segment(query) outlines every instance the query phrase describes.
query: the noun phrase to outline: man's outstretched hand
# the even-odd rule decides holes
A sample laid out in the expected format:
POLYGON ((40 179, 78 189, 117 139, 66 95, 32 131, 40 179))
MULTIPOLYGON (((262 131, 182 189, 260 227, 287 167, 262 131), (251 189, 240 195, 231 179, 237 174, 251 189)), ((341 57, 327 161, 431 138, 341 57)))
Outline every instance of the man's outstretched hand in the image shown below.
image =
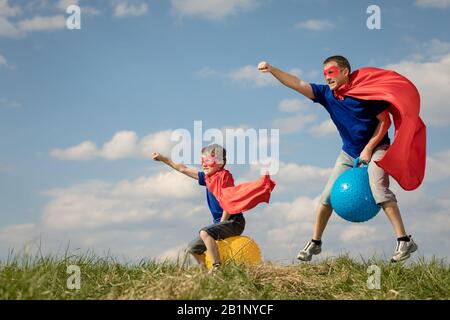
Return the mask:
POLYGON ((270 72, 272 71, 272 67, 268 62, 264 61, 263 61, 258 64, 258 68, 261 72, 265 73, 270 72))
POLYGON ((152 155, 152 159, 156 161, 161 161, 162 159, 162 155, 157 152, 153 152, 152 155))

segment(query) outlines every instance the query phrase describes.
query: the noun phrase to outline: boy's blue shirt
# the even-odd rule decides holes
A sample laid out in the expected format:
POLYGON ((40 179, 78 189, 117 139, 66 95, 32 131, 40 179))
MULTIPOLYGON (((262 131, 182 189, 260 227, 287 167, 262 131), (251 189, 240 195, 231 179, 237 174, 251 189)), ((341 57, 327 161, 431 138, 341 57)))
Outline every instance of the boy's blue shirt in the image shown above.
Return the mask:
MULTIPOLYGON (((311 84, 312 89, 315 97, 313 101, 323 105, 330 115, 332 120, 336 126, 343 142, 342 150, 354 158, 358 157, 364 148, 372 137, 379 122, 379 120, 375 117, 389 107, 389 103, 382 101, 370 101, 347 97, 342 100, 335 97, 328 85, 315 84, 311 84)), ((377 146, 391 143, 387 132, 377 146)))
MULTIPOLYGON (((221 219, 223 212, 223 210, 218 201, 212 193, 206 187, 206 192, 207 202, 212 215, 214 223, 219 223, 221 219)), ((198 181, 199 185, 206 186, 205 176, 204 172, 199 171, 198 174, 198 181)), ((240 213, 233 216, 241 215, 243 213, 240 213)))

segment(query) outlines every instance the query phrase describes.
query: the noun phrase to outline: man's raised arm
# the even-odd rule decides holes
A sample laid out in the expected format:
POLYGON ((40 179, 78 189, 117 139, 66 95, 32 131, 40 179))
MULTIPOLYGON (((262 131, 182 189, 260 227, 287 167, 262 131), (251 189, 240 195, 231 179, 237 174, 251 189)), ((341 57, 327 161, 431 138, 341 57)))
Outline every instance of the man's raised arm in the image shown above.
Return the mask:
POLYGON ((314 99, 314 94, 311 86, 309 83, 299 79, 295 76, 285 72, 271 65, 267 61, 263 61, 258 64, 258 68, 261 72, 265 73, 269 72, 278 80, 284 85, 293 89, 297 91, 307 97, 307 98, 314 99))

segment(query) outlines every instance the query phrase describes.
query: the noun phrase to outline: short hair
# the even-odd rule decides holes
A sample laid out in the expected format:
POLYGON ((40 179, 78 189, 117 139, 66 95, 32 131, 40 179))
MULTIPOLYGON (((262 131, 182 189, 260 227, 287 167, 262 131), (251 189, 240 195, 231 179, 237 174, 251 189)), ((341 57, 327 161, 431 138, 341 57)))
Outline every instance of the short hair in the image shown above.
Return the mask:
POLYGON ((349 62, 348 59, 343 56, 337 55, 333 55, 335 56, 331 56, 325 59, 323 63, 324 65, 332 61, 336 62, 340 68, 348 68, 350 74, 351 72, 351 67, 349 62))
POLYGON ((225 165, 226 161, 226 151, 223 147, 218 144, 212 144, 202 148, 201 153, 204 154, 213 154, 214 152, 214 156, 220 161, 223 161, 225 165))

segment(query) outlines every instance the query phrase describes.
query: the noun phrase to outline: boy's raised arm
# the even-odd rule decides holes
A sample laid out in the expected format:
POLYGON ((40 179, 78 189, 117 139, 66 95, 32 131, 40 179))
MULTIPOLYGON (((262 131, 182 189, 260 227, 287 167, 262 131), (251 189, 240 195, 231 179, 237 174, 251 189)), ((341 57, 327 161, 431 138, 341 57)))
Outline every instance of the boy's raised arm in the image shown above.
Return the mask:
POLYGON ((278 80, 283 84, 297 91, 310 99, 314 99, 314 94, 311 86, 309 83, 299 79, 295 76, 285 72, 271 65, 267 61, 263 61, 258 64, 258 68, 261 72, 265 73, 269 72, 278 80))
POLYGON ((198 171, 194 169, 190 168, 183 164, 177 163, 172 160, 168 157, 162 155, 157 152, 153 152, 152 155, 152 159, 156 161, 160 161, 171 167, 176 170, 196 180, 198 180, 198 171))

